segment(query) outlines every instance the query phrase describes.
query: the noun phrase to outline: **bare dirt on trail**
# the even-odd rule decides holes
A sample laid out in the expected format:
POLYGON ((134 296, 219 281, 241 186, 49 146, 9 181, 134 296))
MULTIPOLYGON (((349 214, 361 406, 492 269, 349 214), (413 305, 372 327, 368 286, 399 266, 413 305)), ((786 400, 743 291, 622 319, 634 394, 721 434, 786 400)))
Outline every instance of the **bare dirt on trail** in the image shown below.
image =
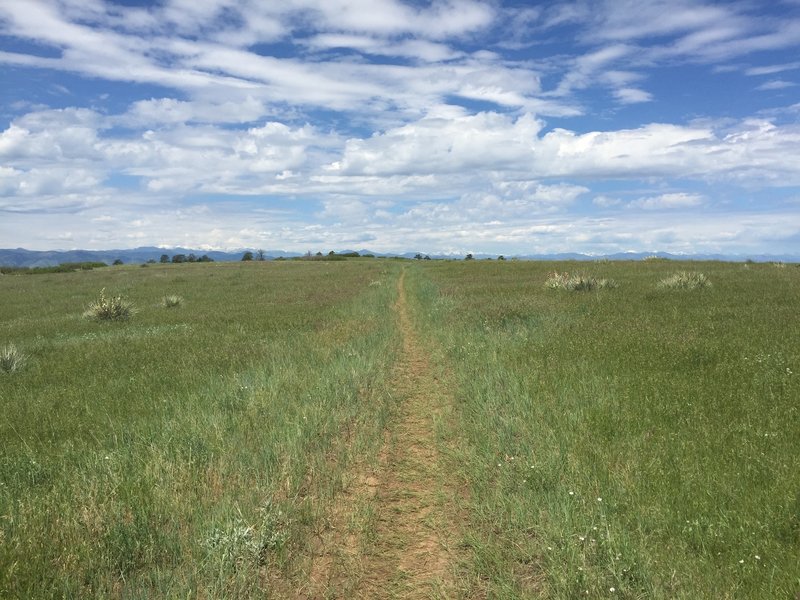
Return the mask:
POLYGON ((402 338, 402 351, 392 373, 391 388, 398 404, 385 432, 377 464, 357 465, 328 519, 328 527, 319 537, 317 554, 313 561, 307 585, 298 595, 303 598, 403 598, 412 599, 454 597, 457 562, 458 522, 457 489, 437 448, 437 425, 451 400, 427 358, 429 354, 421 343, 408 308, 403 270, 398 282, 398 297, 395 309, 402 338))

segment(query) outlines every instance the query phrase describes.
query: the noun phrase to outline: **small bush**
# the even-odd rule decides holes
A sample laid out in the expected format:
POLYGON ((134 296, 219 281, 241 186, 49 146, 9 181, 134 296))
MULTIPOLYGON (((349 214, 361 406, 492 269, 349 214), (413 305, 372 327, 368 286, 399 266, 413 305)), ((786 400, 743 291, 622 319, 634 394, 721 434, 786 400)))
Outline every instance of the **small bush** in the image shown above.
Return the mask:
POLYGON ((180 296, 172 294, 174 295, 165 295, 162 299, 161 303, 163 307, 167 308, 171 308, 180 306, 183 302, 183 298, 180 296))
POLYGON ((662 289, 685 289, 690 290, 711 287, 711 282, 703 273, 682 271, 662 280, 658 283, 658 287, 662 289))
POLYGON ((84 318, 101 321, 108 321, 127 320, 133 315, 135 311, 133 303, 119 296, 106 297, 105 288, 100 291, 100 297, 95 301, 90 304, 84 313, 84 318))
POLYGON ((589 291, 597 289, 612 288, 618 287, 616 282, 610 279, 598 278, 593 277, 582 274, 577 274, 571 275, 566 272, 562 273, 554 272, 549 274, 544 286, 550 289, 561 289, 569 291, 589 291))
POLYGON ((9 343, 0 350, 0 372, 8 373, 12 373, 21 369, 25 362, 26 357, 22 352, 18 350, 14 344, 9 343))

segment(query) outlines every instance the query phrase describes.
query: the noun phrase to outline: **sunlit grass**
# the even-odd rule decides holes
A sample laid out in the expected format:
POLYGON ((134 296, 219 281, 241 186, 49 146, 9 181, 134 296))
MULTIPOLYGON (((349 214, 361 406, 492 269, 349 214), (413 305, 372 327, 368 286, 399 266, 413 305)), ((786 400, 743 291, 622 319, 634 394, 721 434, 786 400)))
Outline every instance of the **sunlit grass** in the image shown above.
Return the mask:
POLYGON ((715 283, 701 294, 663 294, 656 284, 686 265, 663 261, 603 264, 603 274, 620 282, 620 294, 555 294, 542 285, 549 273, 575 270, 576 263, 437 263, 417 265, 410 280, 417 297, 417 313, 440 346, 456 393, 457 426, 465 438, 456 454, 469 490, 471 521, 467 542, 473 553, 464 578, 484 583, 488 598, 776 598, 796 595, 800 578, 800 430, 798 364, 800 270, 715 263, 697 265, 715 283))
MULTIPOLYGON (((355 460, 376 455, 396 395, 386 385, 400 344, 392 310, 400 264, 376 259, 365 261, 157 265, 0 278, 0 340, 12 340, 26 361, 9 376, 0 377, 0 597, 286 597, 300 590, 329 508, 355 460), (139 306, 136 318, 100 324, 80 317, 102 288, 139 306), (164 310, 164 297, 190 298, 179 310, 164 310)), ((469 507, 459 575, 465 592, 492 598, 778 598, 796 595, 800 578, 800 432, 798 362, 800 268, 711 263, 692 265, 715 283, 700 293, 665 293, 657 284, 688 266, 671 260, 596 265, 621 287, 608 293, 557 293, 542 285, 550 273, 574 272, 579 265, 565 263, 424 261, 406 267, 410 306, 436 354, 430 357, 456 401, 438 425, 469 507)), ((352 518, 368 529, 369 510, 352 518)))
POLYGON ((4 276, 0 282, 0 339, 12 339, 30 355, 26 367, 3 379, 0 429, 0 597, 281 597, 274 589, 277 581, 302 581, 308 549, 353 455, 377 446, 389 407, 383 384, 398 341, 390 316, 394 285, 370 286, 370 282, 393 280, 397 266, 381 262, 332 262, 171 265, 30 276, 4 276), (103 287, 139 306, 135 319, 98 324, 81 318, 81 311, 103 287), (172 294, 193 299, 179 310, 164 310, 159 300, 172 294))

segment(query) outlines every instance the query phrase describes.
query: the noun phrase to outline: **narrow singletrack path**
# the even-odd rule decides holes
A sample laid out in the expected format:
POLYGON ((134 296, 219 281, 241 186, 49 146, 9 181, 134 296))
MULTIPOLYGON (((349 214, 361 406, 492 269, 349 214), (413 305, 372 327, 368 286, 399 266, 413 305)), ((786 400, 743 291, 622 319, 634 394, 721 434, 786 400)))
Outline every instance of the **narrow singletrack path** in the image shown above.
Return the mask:
POLYGON ((402 350, 391 377, 391 390, 398 404, 387 429, 377 465, 371 468, 359 467, 330 517, 330 528, 322 537, 321 549, 312 569, 310 589, 302 595, 308 598, 401 598, 414 599, 455 597, 456 558, 459 524, 456 488, 437 448, 437 428, 451 399, 436 375, 414 326, 406 295, 404 268, 398 280, 395 310, 402 339, 402 350))

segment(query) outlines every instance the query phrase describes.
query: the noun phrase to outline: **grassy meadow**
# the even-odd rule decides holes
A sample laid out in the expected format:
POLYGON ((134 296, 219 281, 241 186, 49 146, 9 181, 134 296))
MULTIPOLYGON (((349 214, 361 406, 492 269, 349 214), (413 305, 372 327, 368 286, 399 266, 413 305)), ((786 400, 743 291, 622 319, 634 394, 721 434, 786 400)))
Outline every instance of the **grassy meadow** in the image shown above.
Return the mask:
POLYGON ((461 464, 460 475, 470 492, 467 572, 477 575, 492 598, 793 598, 800 590, 800 336, 800 269, 788 266, 648 261, 633 263, 560 264, 509 262, 437 263, 413 272, 417 311, 455 387, 457 423, 462 442, 454 452, 461 464), (548 289, 543 284, 552 272, 577 271, 616 282, 616 288, 591 291, 548 289), (669 289, 657 284, 683 270, 703 272, 713 286, 701 289, 669 289))
POLYGON ((0 597, 32 598, 45 597, 259 597, 292 577, 292 554, 301 553, 351 454, 380 440, 388 402, 381 385, 399 341, 387 313, 395 294, 396 264, 363 261, 341 262, 198 264, 110 268, 78 273, 0 277, 0 346, 11 341, 26 357, 25 366, 12 373, 1 373, 0 462, 0 597), (81 316, 102 290, 132 300, 136 313, 126 322, 94 322, 81 316), (178 296, 182 302, 167 308, 166 296, 178 296))
POLYGON ((0 375, 0 598, 292 597, 306 576, 308 555, 353 464, 375 459, 395 408, 389 374, 402 345, 393 304, 402 268, 413 320, 441 379, 453 394, 453 408, 440 423, 444 454, 465 492, 462 556, 458 569, 462 598, 793 598, 800 590, 800 268, 767 264, 681 263, 666 261, 575 263, 358 259, 336 262, 304 261, 127 266, 80 272, 0 276, 0 349, 12 343, 25 361, 0 375), (101 292, 131 300, 135 313, 127 320, 100 322, 82 315, 101 292), (545 285, 550 273, 579 272, 607 281, 602 289, 552 289, 545 285), (692 290, 658 284, 682 271, 701 271, 712 285, 692 290))

